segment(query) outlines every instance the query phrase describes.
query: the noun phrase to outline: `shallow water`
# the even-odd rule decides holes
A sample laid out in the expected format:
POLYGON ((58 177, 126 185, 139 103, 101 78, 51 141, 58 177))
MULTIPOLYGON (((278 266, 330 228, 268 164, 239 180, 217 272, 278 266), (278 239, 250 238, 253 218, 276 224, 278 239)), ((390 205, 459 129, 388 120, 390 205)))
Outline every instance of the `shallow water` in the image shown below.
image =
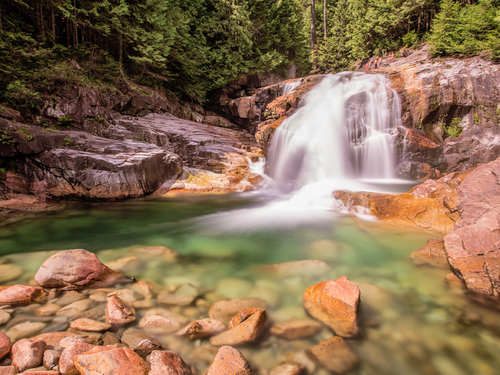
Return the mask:
MULTIPOLYGON (((268 304, 268 317, 275 322, 306 316, 301 303, 303 293, 307 287, 321 281, 346 276, 361 288, 360 322, 363 331, 359 338, 346 340, 360 360, 360 366, 351 374, 434 374, 438 375, 485 374, 500 374, 500 314, 494 304, 468 298, 460 287, 447 285, 443 278, 451 271, 413 266, 407 256, 423 245, 434 234, 390 226, 328 211, 301 207, 285 213, 279 207, 275 210, 258 208, 269 200, 261 195, 207 195, 152 198, 113 203, 70 204, 63 210, 38 213, 12 224, 0 223, 0 249, 4 262, 21 266, 24 274, 17 279, 6 281, 3 285, 18 283, 28 284, 43 261, 55 251, 73 248, 82 248, 95 252, 104 263, 134 255, 128 249, 143 246, 166 246, 178 252, 181 258, 174 264, 151 257, 143 257, 127 265, 123 272, 140 280, 149 280, 170 291, 190 284, 199 292, 195 306, 174 308, 192 320, 206 317, 210 303, 217 299, 249 296, 264 298, 268 304), (281 276, 267 272, 261 265, 305 259, 320 259, 332 267, 322 273, 297 270, 294 274, 281 276)), ((270 336, 255 346, 239 348, 257 373, 264 375, 281 361, 291 360, 305 364, 310 374, 323 375, 328 373, 305 356, 305 351, 314 344, 333 336, 329 330, 325 329, 309 339, 289 341, 270 336)), ((166 348, 176 352, 201 374, 216 353, 206 340, 189 341, 170 335, 157 337, 166 348)), ((29 316, 30 311, 17 311, 16 316, 29 316)), ((10 327, 8 323, 0 328, 6 332, 10 327)), ((137 309, 139 318, 144 311, 137 309)))

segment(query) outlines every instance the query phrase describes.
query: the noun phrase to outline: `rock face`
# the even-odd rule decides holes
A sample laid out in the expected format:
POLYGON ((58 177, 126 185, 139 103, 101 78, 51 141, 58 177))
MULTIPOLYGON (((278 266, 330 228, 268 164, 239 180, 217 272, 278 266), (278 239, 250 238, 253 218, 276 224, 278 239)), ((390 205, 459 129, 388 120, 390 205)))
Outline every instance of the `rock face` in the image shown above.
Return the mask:
POLYGON ((319 320, 331 328, 338 335, 344 337, 352 337, 358 335, 357 312, 360 295, 359 288, 345 277, 341 277, 336 280, 323 281, 306 289, 303 295, 303 305, 307 312, 314 318, 319 320))
POLYGON ((479 57, 464 59, 429 59, 428 55, 416 51, 414 55, 420 57, 416 60, 411 56, 392 67, 380 70, 388 75, 392 86, 398 93, 401 100, 402 118, 403 126, 421 134, 423 142, 416 142, 414 138, 409 142, 404 142, 402 136, 399 141, 405 144, 404 161, 425 163, 442 173, 466 170, 479 164, 495 160, 500 154, 500 146, 497 142, 499 114, 498 110, 500 79, 499 66, 479 57), (457 138, 448 133, 453 126, 463 133, 457 138))
POLYGON ((500 212, 500 158, 492 162, 478 167, 468 175, 457 190, 457 205, 460 218, 452 232, 444 238, 444 243, 450 264, 455 273, 464 281, 468 289, 477 293, 494 296, 498 296, 500 292, 500 225, 498 219, 500 212))
POLYGON ((222 346, 219 350, 216 356, 214 361, 208 370, 207 375, 218 375, 222 374, 229 375, 253 375, 253 372, 249 364, 240 352, 230 346, 222 346))
POLYGON ((67 290, 81 289, 92 286, 97 287, 111 285, 125 278, 118 272, 112 270, 100 262, 94 254, 82 249, 70 250, 62 251, 52 256, 43 263, 35 276, 35 281, 41 286, 45 288, 57 288, 67 290))

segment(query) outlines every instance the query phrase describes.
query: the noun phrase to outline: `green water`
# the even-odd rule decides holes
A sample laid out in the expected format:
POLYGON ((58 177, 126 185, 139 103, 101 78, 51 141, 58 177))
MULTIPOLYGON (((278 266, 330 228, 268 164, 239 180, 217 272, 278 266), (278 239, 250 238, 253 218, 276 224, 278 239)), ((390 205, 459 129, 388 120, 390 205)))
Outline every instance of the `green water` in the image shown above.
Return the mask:
MULTIPOLYGON (((258 207, 264 204, 256 197, 238 195, 186 196, 170 198, 152 198, 113 203, 68 204, 64 209, 34 214, 11 223, 7 220, 0 224, 0 250, 3 262, 20 266, 23 270, 22 276, 3 284, 29 283, 43 261, 57 250, 80 248, 95 252, 104 263, 131 256, 129 249, 144 246, 166 246, 180 253, 179 261, 174 264, 150 257, 137 260, 125 267, 124 272, 141 280, 148 280, 167 288, 185 283, 195 286, 200 292, 199 301, 212 302, 211 298, 258 297, 265 299, 269 306, 268 315, 273 322, 306 316, 301 304, 302 294, 307 287, 321 281, 346 276, 361 288, 360 322, 362 329, 361 337, 347 341, 360 360, 360 366, 352 374, 429 374, 433 375, 500 374, 500 315, 497 304, 469 298, 459 286, 451 286, 444 282, 449 270, 413 266, 408 258, 409 254, 425 244, 431 233, 398 228, 328 212, 321 213, 318 218, 309 220, 307 213, 284 214, 283 218, 258 207), (264 271, 262 265, 305 259, 323 260, 331 269, 321 272, 299 272, 295 275, 278 275, 264 271)), ((266 375, 279 361, 290 360, 303 363, 311 374, 322 375, 328 373, 304 355, 309 347, 331 336, 331 332, 326 329, 309 339, 289 341, 270 336, 257 346, 239 348, 251 364, 257 374, 266 375)), ((176 351, 200 373, 210 364, 206 353, 214 353, 207 341, 190 342, 171 336, 159 338, 167 349, 176 351)), ((200 303, 193 307, 178 310, 192 319, 206 318, 208 307, 200 303)))

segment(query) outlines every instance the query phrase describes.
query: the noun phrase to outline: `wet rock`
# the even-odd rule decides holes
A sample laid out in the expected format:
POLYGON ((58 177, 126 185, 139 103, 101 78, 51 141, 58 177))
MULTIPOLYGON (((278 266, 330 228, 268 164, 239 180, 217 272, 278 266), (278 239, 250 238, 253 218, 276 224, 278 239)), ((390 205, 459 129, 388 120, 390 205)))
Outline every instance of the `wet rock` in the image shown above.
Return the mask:
POLYGON ((33 336, 33 340, 43 340, 47 345, 47 350, 60 350, 61 348, 60 344, 63 339, 71 337, 78 337, 83 336, 82 334, 73 332, 51 332, 49 333, 43 333, 34 337, 33 336))
POLYGON ((71 318, 89 309, 93 304, 94 303, 90 300, 84 299, 86 300, 79 300, 72 303, 60 309, 56 314, 56 316, 60 317, 59 316, 71 318))
POLYGON ((58 366, 61 355, 62 354, 58 351, 54 350, 47 350, 44 352, 43 359, 43 365, 45 369, 50 370, 51 370, 58 366))
POLYGON ((429 266, 448 269, 449 265, 443 239, 429 239, 426 245, 418 250, 411 253, 410 255, 410 259, 412 263, 418 266, 426 265, 429 266))
POLYGON ((4 358, 10 351, 11 347, 12 347, 12 343, 10 339, 5 333, 0 331, 0 359, 4 358))
POLYGON ((174 353, 169 351, 160 351, 156 350, 151 353, 150 361, 151 369, 149 375, 192 375, 191 369, 185 364, 181 357, 174 353))
POLYGON ((164 347, 156 340, 150 337, 147 333, 142 330, 134 328, 128 328, 123 334, 121 338, 121 342, 125 344, 131 349, 142 357, 146 357, 148 355, 154 350, 160 350, 164 347))
POLYGON ((222 374, 229 375, 252 375, 253 372, 249 364, 243 356, 239 351, 229 346, 222 346, 219 350, 216 356, 214 361, 208 370, 207 375, 218 375, 222 374))
POLYGON ((161 306, 161 304, 166 305, 175 305, 184 306, 189 305, 194 301, 194 297, 186 295, 172 294, 162 294, 158 296, 158 302, 161 306))
POLYGON ((59 373, 58 371, 54 371, 46 370, 42 368, 35 368, 33 369, 28 370, 18 375, 59 375, 59 373))
POLYGON ((336 280, 323 281, 306 289, 303 295, 303 304, 306 311, 314 318, 319 320, 333 329, 336 334, 343 337, 352 337, 358 335, 357 312, 360 295, 359 288, 345 277, 341 277, 336 280))
POLYGON ((13 366, 0 366, 0 375, 13 375, 17 374, 17 369, 13 366))
POLYGON ((40 322, 26 322, 15 325, 11 328, 5 333, 10 337, 12 341, 16 341, 22 338, 30 337, 38 333, 45 328, 47 324, 40 322))
POLYGON ((2 325, 6 323, 11 319, 11 315, 7 312, 3 310, 0 310, 0 325, 2 325))
POLYGON ((61 306, 65 306, 77 301, 81 300, 86 298, 86 296, 76 291, 65 291, 63 295, 54 303, 56 303, 61 306))
POLYGON ((206 318, 191 323, 177 332, 176 334, 180 336, 185 336, 192 340, 206 338, 217 334, 225 330, 226 330, 226 326, 221 322, 215 319, 211 318, 206 318))
POLYGON ((45 261, 40 268, 35 276, 36 283, 45 288, 57 288, 67 290, 81 289, 89 287, 100 287, 112 285, 124 279, 123 275, 105 266, 99 260, 94 254, 82 249, 75 249, 58 252, 45 261))
POLYGON ((74 361, 76 367, 80 373, 88 375, 112 375, 116 374, 125 375, 146 375, 149 373, 150 369, 149 365, 137 354, 128 348, 118 348, 114 349, 91 354, 77 355, 74 361))
POLYGON ((182 324, 183 325, 188 322, 188 318, 182 316, 171 311, 166 309, 162 309, 158 308, 158 309, 149 310, 139 322, 139 327, 145 329, 149 331, 153 331, 167 333, 171 333, 176 331, 180 329, 182 324))
POLYGON ((90 344, 90 345, 94 346, 98 344, 99 338, 97 335, 88 335, 84 336, 69 336, 64 338, 60 340, 59 344, 60 348, 65 349, 73 345, 73 344, 80 343, 90 344))
POLYGON ((69 345, 65 348, 61 354, 59 361, 59 371, 64 375, 75 375, 80 374, 74 364, 74 360, 76 356, 82 354, 91 350, 95 347, 93 345, 82 342, 76 342, 69 345))
POLYGON ((131 322, 136 319, 135 312, 134 308, 133 308, 118 297, 113 295, 114 296, 109 297, 106 307, 106 322, 112 324, 126 324, 131 322))
POLYGON ((216 287, 215 292, 227 298, 235 298, 239 297, 246 296, 249 290, 251 289, 252 285, 251 283, 245 280, 234 278, 229 278, 227 279, 223 279, 218 282, 216 287))
POLYGON ((141 296, 137 293, 129 289, 121 289, 117 291, 112 293, 109 293, 107 297, 109 298, 113 296, 120 298, 123 302, 131 304, 132 303, 141 298, 141 296))
POLYGON ((91 319, 85 318, 82 318, 78 319, 74 320, 76 321, 71 322, 70 327, 74 329, 85 331, 91 331, 96 332, 108 330, 111 326, 111 324, 107 323, 99 322, 91 319))
POLYGON ((12 365, 16 367, 18 371, 23 372, 24 370, 38 366, 42 363, 43 354, 47 346, 44 340, 22 339, 15 343, 12 347, 12 365))
POLYGON ((0 283, 4 283, 18 278, 22 275, 23 271, 24 270, 20 267, 14 264, 4 264, 0 265, 0 283))
POLYGON ((112 261, 106 263, 106 266, 116 271, 123 272, 134 270, 138 268, 140 266, 141 262, 139 258, 135 257, 124 257, 126 258, 122 258, 112 261))
POLYGON ((41 307, 34 312, 38 316, 51 316, 56 314, 61 308, 61 306, 57 304, 51 303, 50 303, 41 307))
POLYGON ((218 301, 212 304, 208 313, 209 317, 220 321, 224 323, 228 323, 231 318, 238 313, 241 309, 246 308, 251 308, 255 307, 263 309, 267 307, 265 302, 261 299, 257 298, 233 298, 235 299, 230 299, 218 301))
POLYGON ((271 327, 270 333, 275 336, 283 338, 289 340, 294 340, 308 337, 313 335, 321 331, 322 325, 316 321, 309 319, 294 319, 276 323, 271 327))
POLYGON ((42 288, 38 287, 19 285, 14 285, 12 286, 6 286, 0 287, 0 305, 22 305, 41 302, 45 300, 47 294, 42 288))
POLYGON ((318 362, 322 366, 328 370, 336 374, 343 374, 354 368, 358 363, 357 357, 341 337, 336 336, 322 342, 309 349, 308 354, 318 362))
POLYGON ((301 365, 296 363, 290 362, 286 362, 280 364, 276 366, 270 371, 269 375, 301 375, 305 374, 305 370, 304 366, 301 365))
POLYGON ((272 275, 279 277, 286 277, 307 276, 318 275, 326 273, 332 271, 331 267, 324 262, 323 261, 311 259, 311 260, 294 261, 264 266, 260 269, 272 275))
POLYGON ((210 343, 215 346, 228 345, 236 345, 254 342, 262 333, 267 317, 266 310, 257 308, 249 308, 247 309, 243 309, 234 317, 229 322, 228 330, 210 338, 210 343))

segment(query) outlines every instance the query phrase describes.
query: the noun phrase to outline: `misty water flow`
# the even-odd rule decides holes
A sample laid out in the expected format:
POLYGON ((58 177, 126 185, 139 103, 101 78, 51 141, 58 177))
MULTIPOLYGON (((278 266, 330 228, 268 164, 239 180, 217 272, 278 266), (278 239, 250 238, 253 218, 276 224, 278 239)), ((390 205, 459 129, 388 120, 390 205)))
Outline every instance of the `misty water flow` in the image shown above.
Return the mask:
POLYGON ((302 78, 301 78, 292 82, 286 83, 283 86, 282 96, 283 95, 285 95, 291 92, 296 88, 302 84, 302 78))

